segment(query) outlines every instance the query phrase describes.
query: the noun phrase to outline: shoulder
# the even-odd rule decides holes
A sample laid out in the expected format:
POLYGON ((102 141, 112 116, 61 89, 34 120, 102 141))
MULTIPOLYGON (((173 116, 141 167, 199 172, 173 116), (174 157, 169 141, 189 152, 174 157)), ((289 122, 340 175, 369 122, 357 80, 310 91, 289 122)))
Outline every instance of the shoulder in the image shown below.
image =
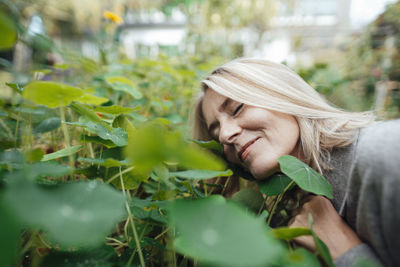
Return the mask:
POLYGON ((362 129, 359 135, 356 146, 356 151, 359 164, 384 164, 397 161, 396 165, 397 169, 400 169, 399 163, 400 155, 400 119, 381 122, 376 122, 369 126, 362 129))

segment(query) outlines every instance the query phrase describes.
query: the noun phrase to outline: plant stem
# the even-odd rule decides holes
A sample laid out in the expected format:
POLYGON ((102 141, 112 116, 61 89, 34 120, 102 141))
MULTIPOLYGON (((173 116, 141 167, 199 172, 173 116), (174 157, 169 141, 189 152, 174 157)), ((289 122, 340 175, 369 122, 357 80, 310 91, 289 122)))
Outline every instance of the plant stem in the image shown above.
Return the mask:
MULTIPOLYGON (((128 214, 128 217, 130 221, 134 237, 139 256, 139 259, 142 267, 143 267, 147 266, 145 264, 143 255, 140 244, 140 240, 139 240, 135 225, 134 221, 133 216, 129 207, 128 201, 125 201, 125 206, 127 210, 128 214)), ((121 168, 119 174, 120 178, 121 185, 123 192, 124 196, 126 196, 126 195, 123 178, 122 177, 122 173, 121 168)))
POLYGON ((19 109, 16 125, 15 129, 14 140, 14 147, 16 150, 17 146, 18 132, 18 131, 20 119, 21 118, 22 106, 23 102, 21 102, 19 109))
MULTIPOLYGON (((67 127, 65 123, 66 122, 65 115, 65 109, 64 107, 60 107, 60 116, 62 121, 62 125, 61 125, 63 133, 65 140, 66 148, 69 148, 71 143, 70 138, 70 136, 67 127)), ((74 168, 74 162, 73 155, 69 155, 69 159, 71 168, 74 168)))
POLYGON ((273 207, 268 217, 267 224, 270 225, 270 223, 275 212, 276 208, 278 204, 282 199, 284 195, 287 191, 294 183, 294 181, 291 181, 286 187, 280 195, 279 195, 274 203, 273 207))
POLYGON ((108 184, 110 183, 121 175, 126 173, 134 169, 136 167, 131 166, 133 167, 130 167, 113 176, 105 182, 108 184))

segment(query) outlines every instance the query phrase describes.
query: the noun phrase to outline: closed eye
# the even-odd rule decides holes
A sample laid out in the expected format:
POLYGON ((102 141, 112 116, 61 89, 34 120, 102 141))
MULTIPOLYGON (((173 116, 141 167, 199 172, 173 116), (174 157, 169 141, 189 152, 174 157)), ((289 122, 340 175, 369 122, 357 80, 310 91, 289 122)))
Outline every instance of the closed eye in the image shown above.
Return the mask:
POLYGON ((234 116, 237 115, 244 105, 243 103, 241 104, 234 110, 233 114, 234 116))

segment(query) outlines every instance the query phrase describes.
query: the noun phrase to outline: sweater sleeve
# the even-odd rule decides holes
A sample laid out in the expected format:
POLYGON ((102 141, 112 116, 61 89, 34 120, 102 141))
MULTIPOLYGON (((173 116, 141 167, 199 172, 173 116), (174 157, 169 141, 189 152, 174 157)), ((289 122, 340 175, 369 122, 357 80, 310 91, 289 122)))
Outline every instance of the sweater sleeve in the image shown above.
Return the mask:
MULTIPOLYGON (((379 123, 371 127, 365 129, 360 135, 357 147, 355 162, 350 181, 348 195, 346 203, 346 218, 351 226, 355 229, 361 240, 369 245, 369 247, 365 244, 350 251, 338 259, 338 264, 346 264, 350 261, 362 256, 372 260, 376 259, 375 254, 385 266, 400 266, 400 236, 398 227, 400 224, 400 120, 379 123)), ((338 265, 341 266, 352 266, 350 265, 338 265)))
POLYGON ((372 250, 367 244, 363 243, 353 248, 339 257, 335 262, 335 265, 338 267, 366 266, 375 267, 375 266, 379 267, 383 266, 383 265, 372 250))

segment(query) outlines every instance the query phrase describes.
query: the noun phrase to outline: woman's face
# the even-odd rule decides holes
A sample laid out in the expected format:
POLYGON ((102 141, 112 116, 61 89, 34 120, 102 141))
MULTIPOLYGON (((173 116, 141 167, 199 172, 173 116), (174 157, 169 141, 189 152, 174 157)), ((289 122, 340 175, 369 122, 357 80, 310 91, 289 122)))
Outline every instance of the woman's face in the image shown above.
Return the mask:
POLYGON ((211 89, 207 89, 202 104, 202 112, 211 137, 223 144, 225 155, 230 162, 240 165, 252 173, 253 176, 257 179, 265 178, 278 171, 279 167, 277 159, 283 155, 291 155, 299 157, 300 153, 299 142, 299 127, 297 121, 293 116, 257 107, 251 106, 235 101, 216 92, 211 89))

